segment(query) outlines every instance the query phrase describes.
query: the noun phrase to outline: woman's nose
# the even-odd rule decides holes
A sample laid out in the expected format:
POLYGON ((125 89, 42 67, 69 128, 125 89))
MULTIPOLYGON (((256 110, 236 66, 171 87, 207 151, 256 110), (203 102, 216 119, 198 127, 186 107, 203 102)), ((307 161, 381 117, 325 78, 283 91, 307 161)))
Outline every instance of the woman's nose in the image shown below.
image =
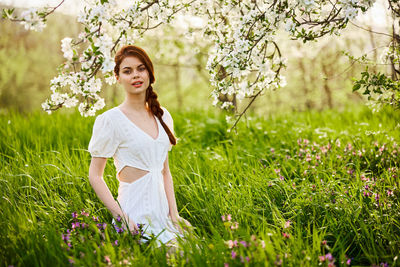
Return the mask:
POLYGON ((133 72, 133 76, 134 78, 139 77, 139 75, 138 71, 134 70, 133 72))

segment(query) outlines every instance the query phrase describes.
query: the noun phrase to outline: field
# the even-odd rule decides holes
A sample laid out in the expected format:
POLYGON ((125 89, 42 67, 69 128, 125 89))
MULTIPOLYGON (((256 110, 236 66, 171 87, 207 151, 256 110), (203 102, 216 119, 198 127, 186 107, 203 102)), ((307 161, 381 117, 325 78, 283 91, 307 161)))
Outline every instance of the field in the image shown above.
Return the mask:
MULTIPOLYGON (((192 223, 194 230, 181 245, 181 251, 166 258, 166 248, 155 249, 151 241, 149 245, 136 243, 137 236, 116 232, 111 223, 112 216, 97 197, 88 180, 89 154, 86 149, 90 138, 94 118, 83 118, 77 113, 56 113, 50 116, 41 111, 22 116, 14 113, 0 115, 0 188, 1 194, 0 261, 3 266, 90 266, 95 265, 130 266, 183 266, 242 266, 349 266, 399 266, 400 230, 399 184, 400 124, 400 111, 386 109, 379 113, 373 113, 363 106, 344 111, 305 112, 259 118, 249 115, 239 123, 237 132, 227 132, 228 125, 223 114, 215 114, 214 110, 170 111, 174 119, 178 143, 168 155, 180 215, 192 223)), ((114 196, 117 196, 118 183, 111 158, 105 169, 104 178, 114 196)))

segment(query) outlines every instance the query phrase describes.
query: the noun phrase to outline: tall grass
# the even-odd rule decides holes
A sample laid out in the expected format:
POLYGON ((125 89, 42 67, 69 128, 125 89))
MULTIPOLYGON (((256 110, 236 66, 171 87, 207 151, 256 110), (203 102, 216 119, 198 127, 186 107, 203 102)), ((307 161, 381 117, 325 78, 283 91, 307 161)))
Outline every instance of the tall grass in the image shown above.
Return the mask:
MULTIPOLYGON (((179 143, 170 151, 169 160, 180 215, 190 221, 196 229, 181 245, 181 251, 166 258, 166 248, 155 249, 152 242, 147 246, 132 242, 132 236, 119 234, 110 227, 105 232, 71 228, 71 224, 78 219, 71 216, 76 211, 82 219, 87 213, 98 218, 98 222, 110 224, 112 216, 97 197, 88 180, 88 170, 90 155, 86 150, 91 134, 94 118, 83 118, 77 113, 56 113, 50 116, 41 112, 33 113, 25 117, 14 113, 0 116, 0 190, 1 194, 0 261, 4 266, 107 265, 151 265, 234 266, 242 265, 327 266, 398 264, 400 241, 399 185, 400 117, 399 112, 389 109, 374 115, 367 108, 356 108, 343 112, 333 111, 296 113, 259 118, 250 115, 238 125, 238 132, 227 132, 228 127, 223 114, 214 114, 213 110, 177 112, 171 110, 179 143), (69 230, 79 234, 69 248, 62 238, 69 230)), ((118 183, 111 159, 105 169, 104 178, 114 196, 117 196, 118 183)))

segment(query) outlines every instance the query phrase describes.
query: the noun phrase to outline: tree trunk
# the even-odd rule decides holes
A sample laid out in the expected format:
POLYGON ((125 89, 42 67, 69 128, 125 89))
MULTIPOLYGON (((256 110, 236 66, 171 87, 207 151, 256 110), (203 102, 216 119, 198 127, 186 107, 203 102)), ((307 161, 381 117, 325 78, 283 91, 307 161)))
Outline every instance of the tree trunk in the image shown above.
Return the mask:
MULTIPOLYGON (((327 104, 331 110, 333 108, 332 97, 332 92, 328 82, 328 78, 331 75, 328 69, 328 64, 324 63, 326 62, 322 60, 322 68, 325 78, 322 80, 324 80, 323 84, 323 88, 326 95, 326 100, 327 104)), ((321 101, 324 102, 326 101, 321 101)))

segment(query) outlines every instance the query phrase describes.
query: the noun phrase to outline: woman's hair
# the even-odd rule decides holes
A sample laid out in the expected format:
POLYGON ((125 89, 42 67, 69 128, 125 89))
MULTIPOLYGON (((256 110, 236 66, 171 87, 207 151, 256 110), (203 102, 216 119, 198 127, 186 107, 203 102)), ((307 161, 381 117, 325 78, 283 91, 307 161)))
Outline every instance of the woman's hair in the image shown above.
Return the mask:
POLYGON ((149 73, 150 79, 149 87, 146 90, 146 101, 152 113, 158 118, 166 132, 169 138, 171 144, 176 145, 176 138, 162 119, 164 112, 160 105, 159 101, 157 99, 157 93, 153 90, 152 85, 155 81, 154 72, 154 68, 152 62, 146 52, 142 48, 132 45, 125 45, 116 53, 115 58, 115 62, 114 73, 119 77, 120 66, 121 62, 127 57, 131 56, 136 57, 145 65, 149 73))

